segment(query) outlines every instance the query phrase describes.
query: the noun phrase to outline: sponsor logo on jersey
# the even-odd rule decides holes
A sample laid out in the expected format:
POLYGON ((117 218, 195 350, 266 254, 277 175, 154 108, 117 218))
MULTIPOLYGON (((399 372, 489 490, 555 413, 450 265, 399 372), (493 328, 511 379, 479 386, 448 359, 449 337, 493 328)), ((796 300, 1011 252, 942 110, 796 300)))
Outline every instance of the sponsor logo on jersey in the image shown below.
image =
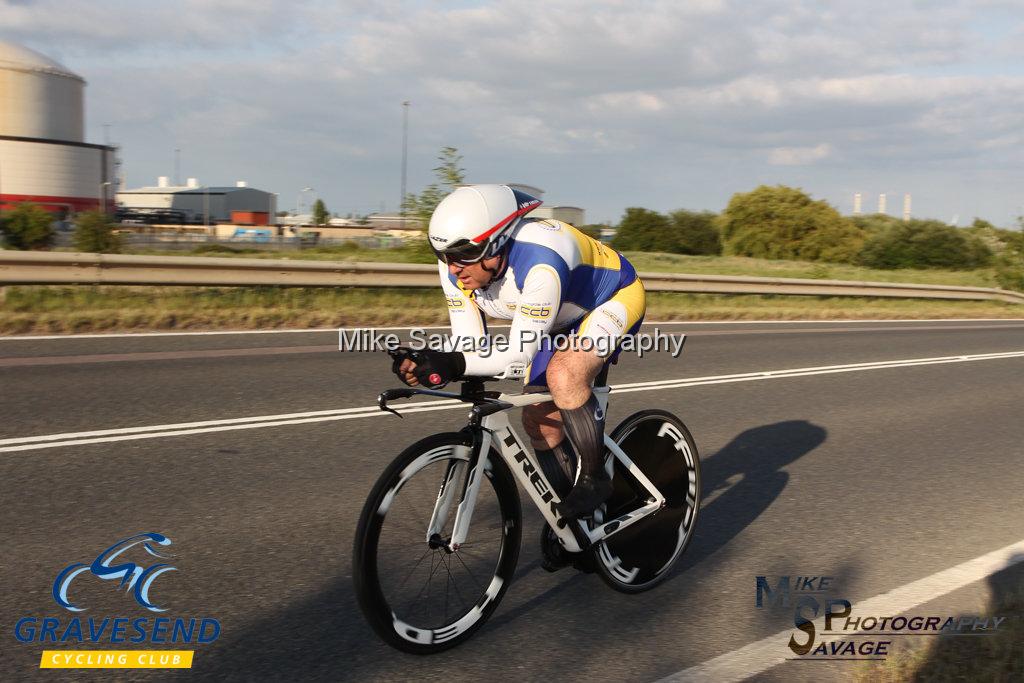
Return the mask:
POLYGON ((450 295, 446 295, 446 299, 448 308, 453 309, 457 309, 465 307, 465 301, 460 297, 450 295))
POLYGON ((519 307, 519 312, 526 317, 538 319, 545 319, 551 316, 551 306, 532 306, 524 304, 519 307))
POLYGON ((620 330, 624 328, 624 322, 617 316, 606 310, 604 312, 605 316, 611 320, 620 330))

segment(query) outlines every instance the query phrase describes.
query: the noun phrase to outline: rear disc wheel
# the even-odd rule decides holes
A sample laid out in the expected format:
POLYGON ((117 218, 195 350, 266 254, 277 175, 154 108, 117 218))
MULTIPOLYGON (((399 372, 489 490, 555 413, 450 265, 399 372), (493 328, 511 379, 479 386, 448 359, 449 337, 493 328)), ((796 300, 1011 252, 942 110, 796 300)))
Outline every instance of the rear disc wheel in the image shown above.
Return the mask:
MULTIPOLYGON (((636 593, 648 590, 666 579, 692 538, 700 505, 700 466, 697 447, 685 425, 675 415, 663 410, 643 410, 628 417, 612 432, 611 437, 644 474, 666 498, 665 506, 657 512, 597 544, 592 551, 598 572, 608 585, 621 592, 636 593)), ((613 480, 614 490, 605 507, 603 521, 609 521, 643 505, 649 497, 647 490, 616 459, 613 480)))

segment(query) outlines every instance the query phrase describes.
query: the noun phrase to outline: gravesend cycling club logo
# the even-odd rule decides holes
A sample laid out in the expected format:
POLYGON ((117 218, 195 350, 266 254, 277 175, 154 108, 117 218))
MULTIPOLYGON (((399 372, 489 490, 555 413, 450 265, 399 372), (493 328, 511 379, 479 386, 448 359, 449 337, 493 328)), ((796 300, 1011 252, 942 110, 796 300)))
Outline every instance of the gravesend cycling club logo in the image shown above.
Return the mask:
POLYGON ((151 585, 160 574, 176 569, 168 563, 158 563, 145 567, 126 561, 111 567, 111 564, 124 552, 137 545, 141 545, 148 554, 164 560, 167 556, 156 551, 153 546, 170 546, 173 542, 165 536, 155 533, 143 533, 117 542, 99 554, 91 564, 73 563, 60 572, 53 585, 52 593, 57 604, 73 612, 79 612, 85 610, 71 603, 68 598, 68 588, 76 577, 87 571, 102 580, 120 580, 117 588, 126 587, 127 591, 132 591, 137 602, 146 609, 156 612, 167 611, 151 603, 148 596, 151 585))
MULTIPOLYGON (((125 604, 126 609, 141 609, 149 613, 163 613, 171 609, 155 598, 157 578, 179 569, 169 561, 174 557, 167 549, 173 545, 171 538, 159 533, 145 532, 124 538, 105 548, 89 562, 74 561, 59 570, 51 586, 51 594, 56 604, 71 614, 86 612, 88 606, 72 597, 75 593, 85 593, 85 581, 110 582, 112 589, 131 597, 125 604)), ((85 618, 23 617, 15 623, 14 636, 21 643, 67 643, 103 645, 128 643, 133 645, 206 644, 214 642, 220 635, 221 627, 218 620, 207 617, 97 616, 85 618)), ((42 651, 40 668, 191 668, 194 650, 150 650, 62 650, 42 651)))

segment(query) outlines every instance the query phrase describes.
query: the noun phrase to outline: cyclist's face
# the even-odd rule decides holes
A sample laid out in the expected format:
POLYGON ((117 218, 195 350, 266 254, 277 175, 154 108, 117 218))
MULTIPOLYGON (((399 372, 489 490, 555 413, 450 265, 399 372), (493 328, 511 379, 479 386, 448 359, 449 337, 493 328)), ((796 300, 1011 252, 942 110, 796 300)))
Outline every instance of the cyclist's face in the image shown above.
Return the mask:
POLYGON ((502 257, 500 256, 484 259, 479 262, 470 264, 461 264, 457 262, 453 262, 448 265, 449 273, 460 281, 464 288, 471 291, 485 286, 490 283, 493 277, 492 273, 497 271, 502 257))

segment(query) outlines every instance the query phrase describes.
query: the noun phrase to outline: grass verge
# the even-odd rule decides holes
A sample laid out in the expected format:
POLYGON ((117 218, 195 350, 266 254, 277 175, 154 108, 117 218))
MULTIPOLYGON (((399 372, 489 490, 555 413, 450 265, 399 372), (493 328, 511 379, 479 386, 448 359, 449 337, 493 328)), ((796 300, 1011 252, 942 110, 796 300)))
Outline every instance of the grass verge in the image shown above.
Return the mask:
MULTIPOLYGON (((448 316, 440 291, 396 288, 279 288, 267 287, 233 288, 81 286, 7 286, 0 301, 0 334, 48 334, 126 331, 309 328, 360 325, 414 325, 447 324, 448 316)), ((994 302, 946 301, 779 296, 734 296, 657 292, 648 294, 648 320, 871 319, 920 318, 1003 318, 1024 317, 1024 306, 994 302)))
POLYGON ((981 637, 959 637, 952 635, 933 638, 911 638, 882 663, 863 663, 852 678, 859 683, 900 683, 924 681, 981 681, 1008 682, 1024 680, 1024 585, 1018 580, 1017 584, 1005 592, 996 592, 989 605, 978 609, 977 615, 1006 617, 1005 621, 992 634, 981 637))
POLYGON ((645 253, 627 252, 626 256, 638 271, 669 272, 767 277, 913 283, 918 284, 942 284, 959 286, 997 287, 994 267, 963 271, 932 269, 912 269, 882 270, 850 265, 799 261, 773 260, 731 256, 689 256, 659 253, 645 253))

